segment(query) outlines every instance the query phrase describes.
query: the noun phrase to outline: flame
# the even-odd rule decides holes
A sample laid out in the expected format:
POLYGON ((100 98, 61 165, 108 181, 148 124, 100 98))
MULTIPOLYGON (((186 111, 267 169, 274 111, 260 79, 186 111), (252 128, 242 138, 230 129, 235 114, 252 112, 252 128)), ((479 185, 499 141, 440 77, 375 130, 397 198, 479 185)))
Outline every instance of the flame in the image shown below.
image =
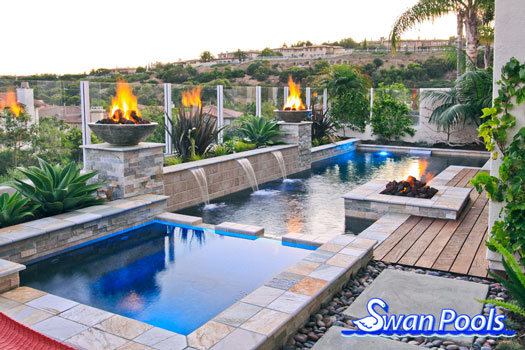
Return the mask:
POLYGON ((201 92, 202 88, 201 86, 197 86, 197 87, 190 90, 183 91, 182 94, 182 104, 186 107, 197 107, 197 105, 200 109, 202 107, 201 98, 201 92))
POLYGON ((295 84, 291 76, 289 76, 288 86, 289 88, 289 93, 286 104, 284 106, 284 110, 302 110, 306 109, 302 102, 300 95, 300 85, 299 83, 295 84))
POLYGON ((18 116, 25 111, 23 109, 17 101, 17 97, 15 92, 11 89, 9 89, 6 94, 5 100, 0 100, 0 109, 5 109, 9 108, 12 112, 14 115, 18 117, 18 116))
POLYGON ((137 123, 135 116, 141 117, 140 112, 138 108, 137 97, 133 95, 132 91, 130 86, 125 82, 119 81, 121 82, 117 82, 116 96, 112 98, 112 103, 110 111, 111 111, 110 116, 115 121, 119 121, 119 116, 137 123))

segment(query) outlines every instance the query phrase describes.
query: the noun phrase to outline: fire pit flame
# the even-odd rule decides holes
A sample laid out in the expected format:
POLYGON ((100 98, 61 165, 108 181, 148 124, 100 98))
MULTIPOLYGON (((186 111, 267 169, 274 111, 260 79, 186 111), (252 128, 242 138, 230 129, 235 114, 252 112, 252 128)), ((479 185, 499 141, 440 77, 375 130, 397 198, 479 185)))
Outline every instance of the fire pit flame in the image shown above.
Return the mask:
POLYGON ((17 100, 17 96, 13 89, 9 89, 6 94, 6 96, 5 100, 0 100, 0 109, 10 109, 13 114, 18 117, 18 116, 25 111, 23 109, 20 105, 17 100))
POLYGON ((110 108, 110 116, 97 122, 100 124, 149 124, 150 122, 141 118, 141 114, 138 106, 137 97, 133 95, 131 88, 126 82, 121 81, 117 82, 116 96, 112 98, 112 104, 110 108))
POLYGON ((406 180, 398 182, 396 181, 392 181, 387 184, 385 190, 382 191, 381 194, 389 195, 410 197, 427 199, 431 199, 439 190, 429 186, 424 182, 417 180, 414 176, 409 176, 406 180))
POLYGON ((300 83, 294 83, 292 78, 290 74, 288 84, 289 89, 289 93, 286 104, 284 105, 283 109, 286 110, 290 110, 294 111, 299 110, 306 110, 306 107, 304 106, 300 96, 300 83))

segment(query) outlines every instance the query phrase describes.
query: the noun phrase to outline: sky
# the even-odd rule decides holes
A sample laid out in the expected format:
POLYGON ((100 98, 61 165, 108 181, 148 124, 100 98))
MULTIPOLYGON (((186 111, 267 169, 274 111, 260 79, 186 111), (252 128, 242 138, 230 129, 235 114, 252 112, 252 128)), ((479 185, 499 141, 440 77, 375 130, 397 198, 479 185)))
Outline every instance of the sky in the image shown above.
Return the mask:
MULTIPOLYGON (((303 40, 319 43, 350 37, 357 41, 377 39, 388 36, 392 25, 398 15, 418 1, 416 0, 303 0, 299 1, 281 0, 195 0, 191 1, 163 0, 140 1, 136 0, 43 0, 10 1, 2 0, 1 9, 0 31, 3 35, 0 59, 0 75, 23 75, 49 73, 84 73, 96 68, 134 67, 154 62, 171 62, 199 57, 200 53, 208 49, 213 55, 226 51, 273 48, 303 40)), ((450 15, 416 27, 402 37, 407 39, 428 38, 446 38, 455 35, 456 27, 455 17, 450 15)))

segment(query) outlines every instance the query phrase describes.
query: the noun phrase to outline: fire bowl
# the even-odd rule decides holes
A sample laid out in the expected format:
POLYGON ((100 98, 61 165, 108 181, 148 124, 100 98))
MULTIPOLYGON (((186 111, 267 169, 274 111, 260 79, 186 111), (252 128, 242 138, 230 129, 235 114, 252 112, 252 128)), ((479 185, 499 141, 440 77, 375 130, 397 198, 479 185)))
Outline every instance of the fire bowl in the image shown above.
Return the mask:
POLYGON ((109 124, 89 123, 88 125, 95 135, 104 141, 114 145, 125 146, 130 146, 135 145, 142 141, 152 134, 158 124, 157 123, 143 124, 109 124))
POLYGON ((296 123, 303 122, 301 121, 307 120, 306 119, 311 111, 312 110, 274 110, 274 113, 277 118, 278 119, 285 122, 296 123))

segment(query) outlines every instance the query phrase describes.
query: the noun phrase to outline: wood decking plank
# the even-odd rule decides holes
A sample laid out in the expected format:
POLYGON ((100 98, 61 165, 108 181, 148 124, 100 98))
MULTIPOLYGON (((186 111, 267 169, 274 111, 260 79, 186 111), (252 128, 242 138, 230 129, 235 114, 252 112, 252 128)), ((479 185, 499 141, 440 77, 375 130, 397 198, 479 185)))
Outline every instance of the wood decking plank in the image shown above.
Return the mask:
POLYGON ((488 261, 486 257, 487 248, 484 242, 488 239, 488 231, 487 231, 482 242, 481 243, 472 262, 471 266, 468 272, 468 275, 480 277, 488 277, 488 261))
POLYGON ((378 260, 382 260, 386 254, 388 254, 393 247, 421 220, 421 217, 411 216, 399 227, 384 241, 374 250, 374 258, 378 260))
POLYGON ((433 269, 448 271, 452 265, 460 250, 478 219, 486 202, 486 196, 478 195, 478 197, 455 231, 452 236, 448 241, 446 245, 442 250, 436 261, 432 266, 433 269))
POLYGON ((438 233, 436 237, 428 247, 416 263, 416 265, 422 267, 427 268, 431 268, 435 262, 438 258, 441 252, 445 247, 450 239, 465 217, 470 210, 473 204, 480 194, 474 193, 470 194, 470 200, 466 207, 460 216, 457 220, 448 220, 442 230, 438 233))
POLYGON ((439 232, 443 227, 446 224, 447 220, 443 219, 434 219, 432 223, 410 248, 399 261, 399 264, 408 265, 415 265, 417 261, 435 238, 439 232))
POLYGON ((450 269, 451 272, 462 274, 467 274, 470 269, 480 244, 483 244, 483 239, 487 231, 488 223, 488 212, 489 206, 487 201, 483 210, 463 245, 450 269))
POLYGON ((469 183, 472 178, 479 172, 479 169, 469 169, 469 170, 465 176, 457 183, 456 187, 472 187, 469 183))
POLYGON ((397 263, 410 248, 414 243, 425 231, 430 225, 434 220, 430 218, 422 218, 420 222, 398 242, 398 243, 383 259, 383 261, 388 262, 397 263))
POLYGON ((464 168, 466 169, 463 169, 452 179, 447 183, 447 186, 456 186, 457 188, 457 183, 465 177, 469 170, 469 169, 464 168))

